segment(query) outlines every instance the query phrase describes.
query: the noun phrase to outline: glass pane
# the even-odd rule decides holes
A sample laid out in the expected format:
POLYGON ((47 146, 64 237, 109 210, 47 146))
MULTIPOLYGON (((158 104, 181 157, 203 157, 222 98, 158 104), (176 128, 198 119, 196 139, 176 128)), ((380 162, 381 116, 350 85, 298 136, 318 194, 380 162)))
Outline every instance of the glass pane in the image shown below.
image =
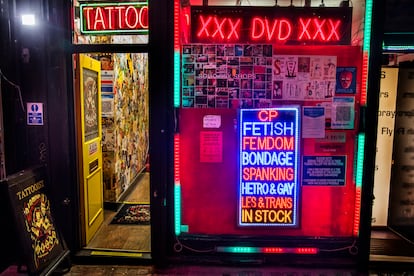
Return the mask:
POLYGON ((118 2, 97 1, 93 2, 79 1, 75 0, 73 3, 73 31, 72 42, 75 44, 148 44, 148 1, 118 2))

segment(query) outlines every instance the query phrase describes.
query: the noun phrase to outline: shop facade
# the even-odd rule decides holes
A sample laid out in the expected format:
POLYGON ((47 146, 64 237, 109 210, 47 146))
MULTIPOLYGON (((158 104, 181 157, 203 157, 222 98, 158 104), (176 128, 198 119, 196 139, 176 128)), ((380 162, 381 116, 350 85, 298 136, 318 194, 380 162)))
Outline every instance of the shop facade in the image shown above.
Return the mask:
POLYGON ((371 122, 377 121, 373 112, 378 98, 370 89, 377 87, 369 75, 377 71, 380 63, 370 56, 373 45, 367 46, 364 42, 371 41, 370 14, 372 3, 343 2, 333 3, 328 7, 314 3, 302 6, 286 3, 263 3, 254 7, 219 3, 207 5, 191 1, 177 8, 180 15, 176 25, 175 51, 180 54, 180 67, 175 67, 176 83, 174 89, 177 127, 174 136, 174 205, 175 253, 186 257, 194 255, 221 256, 222 260, 258 263, 275 262, 287 262, 322 263, 331 258, 338 264, 360 264, 368 262, 369 242, 370 207, 373 171, 371 167, 375 150, 367 141, 375 140, 371 122))
POLYGON ((10 175, 30 167, 41 165, 46 167, 49 192, 57 225, 73 258, 124 261, 163 264, 170 261, 200 259, 213 262, 314 264, 334 260, 336 264, 366 267, 368 263, 375 148, 376 118, 378 106, 380 27, 380 4, 362 0, 294 3, 290 1, 259 1, 252 3, 213 1, 114 2, 102 1, 45 1, 32 8, 38 16, 41 27, 19 26, 20 22, 9 20, 25 10, 24 3, 10 3, 2 28, 10 39, 2 46, 14 55, 5 57, 3 72, 23 94, 13 94, 16 87, 2 81, 4 114, 17 120, 18 124, 5 123, 5 175, 10 175), (123 207, 130 206, 147 216, 146 223, 119 224, 112 221, 123 207), (34 103, 42 107, 43 123, 33 124, 26 120, 34 103), (6 102, 24 106, 22 110, 7 106, 6 102), (96 238, 104 232, 106 239, 96 238))

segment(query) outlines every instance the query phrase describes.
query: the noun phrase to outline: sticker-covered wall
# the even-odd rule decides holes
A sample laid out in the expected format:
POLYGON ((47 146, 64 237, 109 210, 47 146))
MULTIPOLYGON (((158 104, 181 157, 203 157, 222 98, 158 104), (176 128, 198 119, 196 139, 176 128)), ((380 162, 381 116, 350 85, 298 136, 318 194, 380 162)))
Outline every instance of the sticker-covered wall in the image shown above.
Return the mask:
POLYGON ((112 54, 109 59, 107 64, 101 56, 102 70, 102 97, 103 147, 104 181, 105 185, 104 192, 105 201, 117 201, 125 190, 133 183, 139 172, 143 170, 147 161, 147 157, 149 144, 149 138, 148 83, 148 58, 147 54, 132 53, 134 54, 112 54))

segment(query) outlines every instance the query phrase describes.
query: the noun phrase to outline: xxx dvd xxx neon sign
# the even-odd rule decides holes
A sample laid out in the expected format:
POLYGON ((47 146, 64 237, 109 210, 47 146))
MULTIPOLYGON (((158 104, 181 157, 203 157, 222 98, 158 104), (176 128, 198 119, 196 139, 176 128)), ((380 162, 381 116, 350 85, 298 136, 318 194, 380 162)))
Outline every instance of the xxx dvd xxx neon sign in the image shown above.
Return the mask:
POLYGON ((264 8, 256 9, 252 7, 247 8, 229 9, 221 7, 197 7, 192 9, 192 41, 203 43, 238 43, 249 42, 283 44, 311 44, 346 45, 350 43, 351 23, 351 18, 352 8, 271 8, 273 9, 264 8))
POLYGON ((298 166, 299 162, 299 128, 299 107, 292 107, 284 107, 260 109, 241 109, 239 119, 239 191, 238 226, 298 226, 299 170, 298 166))

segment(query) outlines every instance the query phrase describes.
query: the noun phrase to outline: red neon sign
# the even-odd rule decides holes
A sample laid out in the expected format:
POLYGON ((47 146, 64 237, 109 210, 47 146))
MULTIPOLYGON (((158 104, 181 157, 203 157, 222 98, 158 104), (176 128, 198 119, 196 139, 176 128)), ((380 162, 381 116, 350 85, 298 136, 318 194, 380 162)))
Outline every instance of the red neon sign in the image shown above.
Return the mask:
POLYGON ((89 3, 80 5, 81 32, 87 34, 106 33, 110 33, 114 32, 119 33, 127 32, 129 33, 133 32, 144 33, 148 33, 148 7, 146 3, 139 2, 141 3, 129 3, 121 4, 117 3, 91 4, 89 3))
POLYGON ((291 36, 292 32, 292 24, 289 20, 283 19, 278 19, 270 20, 266 18, 254 17, 251 23, 252 28, 251 29, 251 36, 252 40, 260 40, 264 39, 268 41, 285 41, 291 36))
POLYGON ((288 43, 293 44, 350 44, 351 9, 342 9, 333 8, 326 12, 326 10, 316 8, 312 9, 290 9, 285 11, 281 8, 268 10, 264 9, 258 10, 252 10, 241 8, 236 12, 227 10, 222 8, 196 8, 192 10, 192 38, 193 42, 208 42, 233 43, 250 42, 277 43, 284 44, 288 43))

